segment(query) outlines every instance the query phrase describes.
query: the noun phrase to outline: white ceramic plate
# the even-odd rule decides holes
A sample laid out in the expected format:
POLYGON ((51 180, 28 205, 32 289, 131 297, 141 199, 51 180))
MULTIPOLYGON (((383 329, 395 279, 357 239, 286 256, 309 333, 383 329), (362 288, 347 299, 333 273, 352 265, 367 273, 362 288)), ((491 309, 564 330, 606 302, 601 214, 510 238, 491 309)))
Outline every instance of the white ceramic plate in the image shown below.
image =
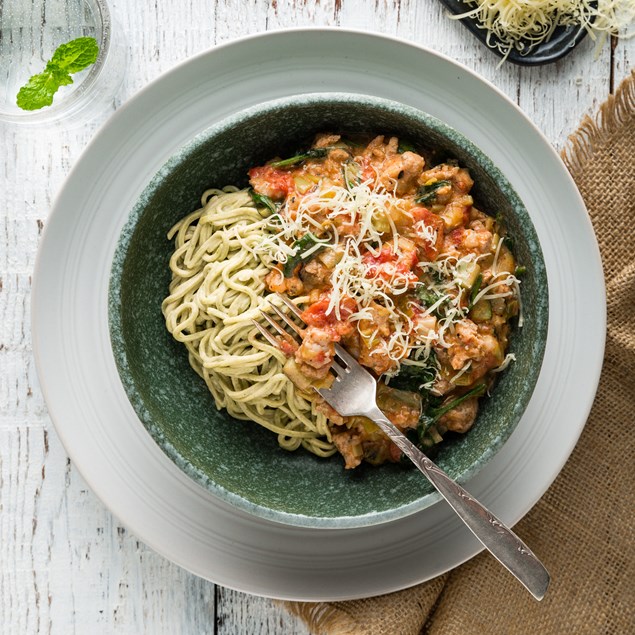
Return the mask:
POLYGON ((576 443, 588 415, 599 377, 604 345, 604 286, 597 244, 581 198, 559 157, 522 112, 494 87, 455 62, 421 47, 378 35, 334 29, 307 29, 269 33, 236 41, 188 60, 141 91, 104 126, 78 161, 57 200, 40 247, 33 293, 33 338, 39 376, 51 416, 68 453, 88 483, 123 524, 160 553, 194 573, 226 586, 260 595, 299 600, 345 599, 389 592, 427 580, 464 562, 480 550, 480 545, 443 502, 416 514, 384 525, 346 530, 315 530, 277 525, 232 508, 190 481, 159 449, 136 417, 119 380, 110 346, 107 323, 107 290, 111 261, 118 235, 140 192, 171 154, 198 133, 229 114, 265 100, 306 92, 344 91, 371 94, 407 103, 442 119, 476 143, 500 167, 525 202, 540 238, 549 276, 549 339, 539 382, 524 417, 503 449, 468 485, 468 489, 511 526, 531 508, 555 478, 576 443))

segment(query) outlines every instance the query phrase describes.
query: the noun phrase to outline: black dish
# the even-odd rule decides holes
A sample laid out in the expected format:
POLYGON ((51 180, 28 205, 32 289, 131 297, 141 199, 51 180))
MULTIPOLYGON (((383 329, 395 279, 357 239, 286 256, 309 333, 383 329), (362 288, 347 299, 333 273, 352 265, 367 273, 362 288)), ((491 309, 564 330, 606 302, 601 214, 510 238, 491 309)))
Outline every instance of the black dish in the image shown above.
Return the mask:
MULTIPOLYGON (((587 35, 586 29, 574 26, 556 28, 550 39, 545 42, 532 46, 527 53, 522 54, 513 48, 508 54, 506 60, 517 65, 534 66, 552 63, 563 57, 574 49, 587 35)), ((488 46, 486 42, 488 31, 478 27, 478 20, 468 17, 460 20, 466 28, 470 30, 488 49, 500 57, 504 56, 498 49, 488 46)), ((470 6, 460 0, 439 0, 452 14, 458 15, 470 10, 470 6)), ((500 41, 493 35, 490 40, 494 43, 500 41)))

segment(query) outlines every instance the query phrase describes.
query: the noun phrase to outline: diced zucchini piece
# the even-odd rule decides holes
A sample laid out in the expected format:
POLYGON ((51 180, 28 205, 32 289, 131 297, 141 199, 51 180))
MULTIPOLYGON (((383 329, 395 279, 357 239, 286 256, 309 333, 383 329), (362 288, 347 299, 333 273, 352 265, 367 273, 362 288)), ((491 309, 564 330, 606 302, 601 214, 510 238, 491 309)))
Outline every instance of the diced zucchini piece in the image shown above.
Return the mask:
POLYGON ((503 272, 514 273, 516 266, 514 257, 510 250, 504 245, 503 245, 500 250, 496 268, 496 272, 503 272))
POLYGON ((481 299, 471 309, 469 314, 471 319, 475 322, 486 322, 492 319, 492 309, 491 302, 485 299, 481 299))
POLYGON ((512 299, 507 302, 506 306, 506 310, 505 317, 508 319, 517 316, 519 313, 519 303, 517 299, 512 299))
POLYGON ((362 423, 365 433, 370 436, 378 434, 379 430, 378 426, 371 420, 365 417, 359 417, 359 421, 362 423))
POLYGON ((440 434, 436 426, 434 425, 428 429, 428 433, 432 439, 435 444, 437 443, 441 443, 443 441, 443 437, 440 434))
POLYGON ((296 191, 301 194, 306 194, 313 186, 314 188, 315 183, 302 175, 295 175, 293 178, 295 186, 296 191))
POLYGON ((459 376, 455 379, 452 379, 452 383, 457 386, 470 386, 473 382, 472 374, 468 371, 459 376))
POLYGON ((373 225, 376 231, 383 233, 387 233, 391 231, 391 227, 390 223, 388 219, 387 212, 382 210, 377 212, 373 216, 373 225))
POLYGON ((471 289, 481 271, 481 269, 478 263, 474 261, 460 261, 456 269, 457 273, 457 278, 462 286, 467 289, 471 289))

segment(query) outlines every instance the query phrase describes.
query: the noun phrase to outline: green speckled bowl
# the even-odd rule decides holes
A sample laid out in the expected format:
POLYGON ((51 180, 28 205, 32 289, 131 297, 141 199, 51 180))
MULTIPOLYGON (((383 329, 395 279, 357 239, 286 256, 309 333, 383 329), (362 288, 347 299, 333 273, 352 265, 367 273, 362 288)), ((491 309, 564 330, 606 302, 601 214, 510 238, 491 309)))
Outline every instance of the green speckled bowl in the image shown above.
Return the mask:
POLYGON ((200 195, 206 188, 228 184, 247 185, 247 168, 302 146, 317 131, 394 133, 427 148, 435 148, 438 160, 453 157, 469 168, 475 181, 473 192, 478 207, 491 214, 501 213, 514 240, 516 259, 528 269, 521 283, 525 325, 513 333, 509 350, 518 358, 501 376, 492 397, 483 400, 477 423, 467 435, 444 442, 436 461, 452 478, 464 483, 488 462, 511 434, 523 414, 538 377, 546 340, 548 309, 547 278, 540 246, 528 213, 502 172, 467 139, 430 115, 401 104, 368 96, 333 93, 303 95, 265 103, 241 112, 203 132, 169 160, 146 187, 121 234, 112 266, 109 305, 111 340, 121 380, 139 419, 170 459, 200 485, 243 510, 282 523, 312 527, 353 527, 385 522, 423 509, 439 499, 425 478, 414 468, 399 465, 365 466, 346 472, 339 456, 323 460, 301 450, 291 454, 279 448, 275 436, 253 423, 235 420, 217 408, 204 383, 189 366, 185 348, 171 338, 164 325, 160 307, 171 279, 168 264, 173 244, 165 237, 172 224, 199 207, 200 195))

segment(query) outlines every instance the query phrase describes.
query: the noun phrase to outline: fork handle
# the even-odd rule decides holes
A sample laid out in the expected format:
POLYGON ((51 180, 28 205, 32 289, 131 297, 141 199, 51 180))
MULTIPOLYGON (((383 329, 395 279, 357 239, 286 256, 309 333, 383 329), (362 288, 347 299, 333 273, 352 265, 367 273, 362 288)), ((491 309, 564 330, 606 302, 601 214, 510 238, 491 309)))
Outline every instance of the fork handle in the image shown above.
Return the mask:
POLYGON ((373 420, 417 467, 428 479, 487 550, 520 581, 537 600, 541 600, 545 595, 550 579, 547 570, 524 542, 464 489, 450 478, 386 418, 379 408, 373 406, 365 415, 373 420))

